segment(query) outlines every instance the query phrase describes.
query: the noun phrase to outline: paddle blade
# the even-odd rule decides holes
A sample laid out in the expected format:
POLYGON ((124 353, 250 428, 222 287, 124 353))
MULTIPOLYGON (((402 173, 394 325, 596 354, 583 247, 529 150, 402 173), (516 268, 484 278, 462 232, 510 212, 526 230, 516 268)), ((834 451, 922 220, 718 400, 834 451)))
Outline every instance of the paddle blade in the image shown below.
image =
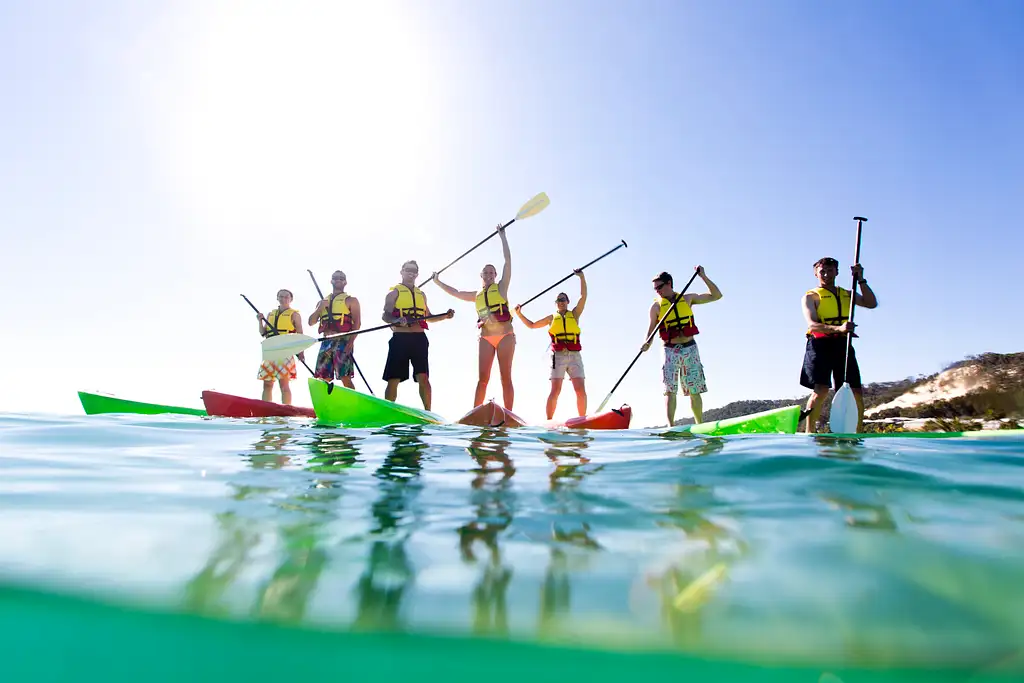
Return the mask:
POLYGON ((302 334, 293 333, 274 336, 264 339, 262 343, 262 356, 264 361, 283 361, 299 352, 303 351, 317 342, 315 338, 302 334))
POLYGON ((527 218, 535 215, 539 213, 549 205, 550 201, 546 193, 541 192, 521 207, 515 218, 517 220, 527 218))
POLYGON ((856 433, 858 424, 858 409, 852 389, 848 383, 844 383, 836 393, 832 402, 829 423, 831 432, 838 434, 851 434, 856 433))

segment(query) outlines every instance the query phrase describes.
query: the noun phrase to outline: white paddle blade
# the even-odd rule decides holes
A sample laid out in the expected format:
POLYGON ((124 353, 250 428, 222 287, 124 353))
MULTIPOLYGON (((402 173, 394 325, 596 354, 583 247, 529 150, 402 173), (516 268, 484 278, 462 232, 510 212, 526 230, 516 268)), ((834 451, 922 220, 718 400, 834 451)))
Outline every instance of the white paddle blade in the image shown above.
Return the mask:
POLYGON ((535 215, 542 211, 549 205, 550 201, 546 193, 541 192, 522 206, 516 216, 516 220, 527 218, 535 215))
POLYGON ((293 333, 274 336, 264 339, 262 343, 262 357, 264 361, 284 361, 299 352, 303 351, 316 343, 316 339, 306 335, 293 333))
POLYGON ((851 434, 856 433, 858 424, 858 408, 852 389, 848 383, 844 383, 836 393, 832 402, 829 423, 831 432, 838 434, 851 434))

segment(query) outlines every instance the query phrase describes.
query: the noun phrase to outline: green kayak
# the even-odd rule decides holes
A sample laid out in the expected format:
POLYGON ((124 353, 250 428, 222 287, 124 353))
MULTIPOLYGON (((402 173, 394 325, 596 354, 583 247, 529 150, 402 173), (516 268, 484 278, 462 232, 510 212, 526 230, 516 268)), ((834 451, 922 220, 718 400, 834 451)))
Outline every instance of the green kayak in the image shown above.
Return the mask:
POLYGON ((153 415, 170 413, 202 416, 206 416, 207 412, 203 409, 198 409, 141 402, 122 399, 110 396, 79 391, 78 395, 84 410, 87 415, 106 413, 127 413, 153 415))
POLYGON ((797 431, 801 408, 798 404, 746 415, 714 421, 672 427, 669 431, 714 436, 720 436, 742 434, 764 434, 768 433, 793 434, 797 431))
POLYGON ((318 424, 359 428, 366 427, 379 427, 395 424, 448 424, 447 420, 439 415, 425 410, 404 405, 349 389, 340 384, 329 384, 323 380, 310 377, 308 383, 310 394, 318 424))

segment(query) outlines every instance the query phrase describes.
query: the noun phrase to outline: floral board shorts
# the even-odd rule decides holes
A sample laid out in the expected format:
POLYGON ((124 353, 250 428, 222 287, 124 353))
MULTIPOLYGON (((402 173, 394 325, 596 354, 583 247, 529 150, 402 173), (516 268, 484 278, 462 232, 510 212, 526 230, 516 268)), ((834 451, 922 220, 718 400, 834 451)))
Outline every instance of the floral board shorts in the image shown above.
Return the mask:
POLYGON ((665 358, 663 366, 663 379, 666 395, 676 394, 680 383, 686 396, 707 392, 706 382, 696 343, 692 340, 684 344, 666 345, 664 349, 665 358))
POLYGON ((581 352, 577 351, 558 351, 552 353, 550 380, 562 379, 567 374, 570 379, 583 379, 585 378, 581 352))
POLYGON ((272 361, 263 361, 258 372, 257 379, 265 381, 271 381, 278 380, 284 377, 291 379, 296 379, 297 375, 297 369, 296 362, 294 357, 290 357, 286 362, 272 361))
POLYGON ((322 379, 329 380, 337 378, 350 377, 354 376, 354 361, 352 353, 352 339, 343 337, 323 341, 318 352, 315 369, 315 376, 322 379))

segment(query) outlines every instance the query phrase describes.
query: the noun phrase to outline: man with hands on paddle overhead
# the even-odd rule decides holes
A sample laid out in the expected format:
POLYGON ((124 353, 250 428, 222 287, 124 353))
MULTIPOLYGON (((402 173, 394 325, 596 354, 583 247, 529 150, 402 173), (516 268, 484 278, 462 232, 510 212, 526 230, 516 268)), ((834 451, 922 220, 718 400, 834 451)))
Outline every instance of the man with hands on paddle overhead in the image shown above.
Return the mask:
MULTIPOLYGON (((267 338, 284 334, 294 333, 303 334, 301 317, 298 311, 291 308, 293 293, 287 289, 280 289, 277 294, 279 306, 264 317, 261 313, 257 313, 260 335, 267 338)), ((292 400, 289 382, 297 377, 297 370, 294 355, 282 362, 274 361, 263 361, 259 369, 257 379, 263 381, 262 400, 271 402, 275 378, 279 382, 283 404, 290 405, 292 400)), ((305 360, 303 351, 298 354, 300 360, 305 360)))
MULTIPOLYGON (((663 379, 665 391, 668 422, 670 428, 674 423, 677 393, 680 382, 685 396, 690 396, 691 407, 696 424, 702 422, 702 394, 707 391, 705 376, 694 336, 699 333, 691 306, 717 301, 723 297, 719 287, 707 277, 702 266, 698 265, 695 269, 696 273, 704 282, 710 291, 705 294, 683 294, 673 307, 673 302, 677 299, 672 277, 668 272, 662 272, 652 280, 658 298, 650 309, 650 324, 646 335, 649 339, 657 326, 664 345, 663 379), (663 316, 665 321, 658 325, 663 316)), ((650 348, 650 342, 645 342, 641 350, 645 352, 650 348)))
POLYGON ((504 263, 500 280, 498 280, 496 268, 490 264, 485 265, 480 274, 482 285, 480 292, 460 291, 440 281, 436 272, 432 276, 432 281, 452 296, 461 300, 475 303, 478 316, 477 325, 480 331, 478 346, 478 381, 474 396, 474 407, 483 403, 494 359, 497 355, 503 391, 503 405, 508 410, 513 410, 514 394, 511 370, 516 342, 508 300, 508 288, 510 280, 510 250, 504 226, 498 225, 497 231, 502 243, 504 263))
MULTIPOLYGON (((409 378, 409 367, 411 363, 414 380, 419 385, 419 393, 425 410, 431 410, 432 393, 429 378, 428 349, 429 343, 425 333, 429 325, 423 318, 431 316, 424 293, 414 284, 419 271, 415 259, 403 263, 401 271, 401 283, 392 287, 386 297, 382 318, 384 322, 392 325, 393 336, 389 342, 389 349, 382 379, 387 382, 385 399, 394 402, 397 398, 398 385, 409 378)), ((454 317, 454 309, 448 309, 447 319, 454 317)))
MULTIPOLYGON (((805 353, 799 384, 813 391, 806 406, 808 413, 805 424, 805 432, 814 432, 832 381, 837 391, 847 381, 852 391, 858 408, 858 432, 862 431, 864 408, 860 373, 854 350, 851 345, 847 369, 846 344, 847 333, 854 335, 855 324, 849 320, 851 298, 849 290, 836 286, 839 262, 831 257, 824 257, 815 262, 813 269, 819 286, 806 292, 802 299, 802 310, 807 324, 805 353)), ((863 275, 863 267, 856 263, 850 269, 861 291, 855 295, 856 306, 871 309, 877 308, 877 299, 863 275)))
POLYGON ((551 389, 546 404, 547 420, 553 419, 562 385, 564 376, 568 375, 576 392, 578 416, 586 416, 587 406, 584 369, 581 356, 581 330, 578 323, 584 309, 587 297, 587 284, 582 270, 575 268, 574 273, 580 278, 580 298, 574 307, 569 311, 569 296, 563 292, 558 293, 555 300, 556 312, 536 321, 532 321, 521 314, 521 305, 517 305, 513 311, 529 329, 536 329, 548 326, 548 333, 551 339, 552 360, 550 377, 551 389))
MULTIPOLYGON (((332 275, 331 279, 333 291, 328 297, 320 301, 308 320, 308 325, 319 324, 319 333, 325 336, 353 331, 361 328, 361 311, 358 299, 344 292, 348 279, 343 271, 337 270, 332 275)), ((322 341, 317 357, 314 376, 329 381, 338 378, 346 388, 353 389, 354 363, 353 357, 354 343, 357 335, 348 335, 322 341)))

